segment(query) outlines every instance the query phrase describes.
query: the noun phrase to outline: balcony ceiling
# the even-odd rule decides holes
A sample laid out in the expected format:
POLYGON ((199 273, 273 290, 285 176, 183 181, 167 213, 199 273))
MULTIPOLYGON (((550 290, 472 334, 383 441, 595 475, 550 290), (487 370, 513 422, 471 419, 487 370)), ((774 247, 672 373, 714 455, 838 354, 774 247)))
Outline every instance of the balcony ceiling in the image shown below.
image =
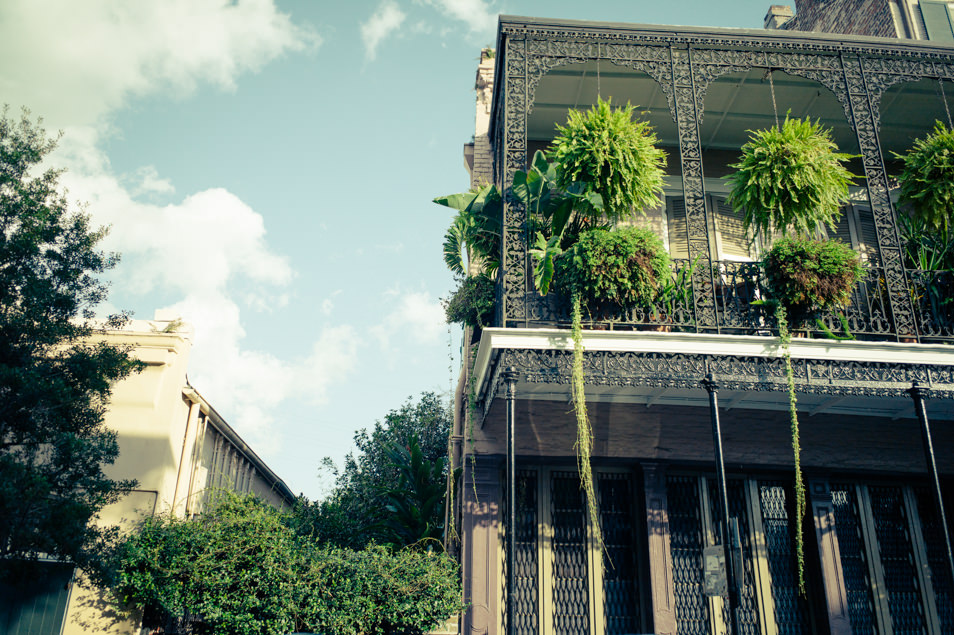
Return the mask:
MULTIPOLYGON (((907 397, 878 397, 840 396, 806 393, 798 393, 798 411, 809 416, 828 415, 861 416, 894 419, 912 419, 916 417, 912 400, 907 397)), ((688 406, 708 408, 708 393, 700 387, 695 389, 662 388, 647 386, 632 386, 622 387, 586 385, 586 398, 588 403, 621 403, 639 405, 648 408, 671 406, 688 406)), ((720 410, 738 409, 784 411, 789 408, 787 391, 737 391, 722 389, 719 393, 720 410)), ((547 384, 518 382, 516 393, 521 399, 559 401, 569 403, 570 387, 547 384)), ((954 421, 954 401, 929 398, 927 404, 929 418, 933 421, 954 421)))
MULTIPOLYGON (((705 96, 703 121, 700 130, 703 150, 736 150, 749 139, 750 130, 765 128, 775 124, 776 111, 783 120, 787 111, 798 117, 809 116, 832 129, 835 141, 843 152, 858 153, 858 142, 847 122, 844 108, 827 88, 811 80, 777 71, 772 74, 775 97, 775 108, 769 79, 765 69, 753 69, 747 72, 724 75, 710 84, 705 96)), ((633 103, 653 126, 663 146, 678 147, 678 137, 665 94, 654 80, 644 73, 607 62, 590 62, 556 68, 542 78, 536 91, 533 109, 528 121, 528 138, 532 141, 549 141, 555 135, 555 124, 564 122, 570 108, 588 108, 595 102, 598 93, 618 104, 633 103)), ((881 102, 882 124, 879 135, 887 158, 910 147, 913 139, 928 132, 936 119, 947 120, 937 81, 923 81, 896 85, 885 92, 881 102)), ((954 104, 954 83, 948 83, 946 90, 948 102, 954 104)))

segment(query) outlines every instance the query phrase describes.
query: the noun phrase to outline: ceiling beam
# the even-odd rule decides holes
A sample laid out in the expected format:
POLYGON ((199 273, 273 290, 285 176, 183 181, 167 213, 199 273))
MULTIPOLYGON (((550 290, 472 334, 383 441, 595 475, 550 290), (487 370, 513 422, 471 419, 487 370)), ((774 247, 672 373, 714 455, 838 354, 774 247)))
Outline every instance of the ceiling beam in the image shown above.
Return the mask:
POLYGON ((906 405, 902 408, 898 410, 892 415, 891 420, 897 420, 903 418, 913 418, 915 413, 914 412, 914 407, 913 403, 906 405))
POLYGON ((660 389, 655 391, 654 391, 647 396, 645 405, 647 409, 659 401, 659 400, 667 391, 667 389, 660 389))
POLYGON ((748 397, 749 393, 748 391, 743 391, 737 395, 727 402, 724 408, 727 411, 740 406, 743 401, 748 397))
POLYGON ((842 402, 845 398, 840 396, 830 398, 824 401, 810 410, 808 411, 809 416, 814 416, 825 412, 836 405, 842 402))

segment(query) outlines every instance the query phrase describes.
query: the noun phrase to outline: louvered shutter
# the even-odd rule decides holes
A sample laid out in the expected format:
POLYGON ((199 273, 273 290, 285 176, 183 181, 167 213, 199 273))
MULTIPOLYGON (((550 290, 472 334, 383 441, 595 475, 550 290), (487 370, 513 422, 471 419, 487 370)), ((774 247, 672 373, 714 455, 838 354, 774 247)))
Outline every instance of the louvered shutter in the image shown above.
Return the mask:
POLYGON ((929 39, 933 41, 948 42, 954 42, 954 28, 952 28, 950 11, 947 2, 941 2, 925 0, 921 0, 919 4, 920 9, 926 28, 929 39))
POLYGON ((878 244, 877 234, 872 213, 870 208, 865 207, 855 206, 856 231, 859 241, 858 247, 863 257, 872 262, 880 261, 880 256, 878 244))
POLYGON ((672 258, 688 258, 688 232, 686 220, 686 212, 685 199, 682 197, 667 197, 668 227, 668 231, 670 254, 672 258))
POLYGON ((751 254, 749 237, 744 229, 743 220, 744 215, 742 211, 734 210, 725 197, 711 197, 711 209, 715 211, 715 217, 717 236, 717 251, 719 260, 751 260, 751 254))
POLYGON ((842 209, 843 213, 833 232, 829 226, 825 228, 828 234, 828 238, 832 239, 836 239, 847 245, 857 249, 858 245, 851 230, 851 218, 853 215, 853 210, 849 207, 842 209))

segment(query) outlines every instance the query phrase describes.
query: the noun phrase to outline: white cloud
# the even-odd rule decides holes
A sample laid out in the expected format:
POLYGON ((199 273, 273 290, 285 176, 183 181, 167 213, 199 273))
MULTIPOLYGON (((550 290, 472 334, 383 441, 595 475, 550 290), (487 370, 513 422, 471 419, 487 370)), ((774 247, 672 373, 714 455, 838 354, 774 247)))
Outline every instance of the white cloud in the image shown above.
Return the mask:
POLYGON ((365 46, 366 58, 372 62, 376 57, 378 47, 382 41, 398 29, 406 19, 406 15, 393 0, 384 0, 367 21, 361 24, 361 34, 365 46))
POLYGON ((180 293, 224 293, 229 283, 241 278, 258 285, 281 286, 291 281, 293 272, 286 259, 272 252, 266 244, 263 217, 225 189, 213 188, 188 196, 179 203, 161 206, 137 201, 118 179, 107 170, 108 164, 96 148, 79 149, 74 142, 69 151, 55 156, 70 168, 61 180, 70 192, 70 197, 87 202, 95 223, 112 226, 104 247, 123 253, 126 263, 116 271, 117 283, 143 293, 158 289, 180 293))
POLYGON ((279 403, 296 397, 311 396, 321 402, 329 387, 352 371, 357 340, 350 328, 329 326, 310 335, 315 348, 299 359, 283 359, 247 346, 242 311, 267 310, 287 303, 287 287, 295 274, 289 262, 268 245, 263 216, 231 192, 217 187, 183 194, 173 200, 175 186, 148 164, 124 176, 114 173, 102 144, 110 116, 140 96, 184 97, 205 83, 231 90, 242 74, 256 71, 280 55, 317 45, 319 38, 297 26, 269 0, 151 0, 147 3, 117 0, 1 0, 0 5, 0 94, 44 117, 47 129, 64 128, 64 136, 50 164, 67 169, 60 182, 69 189, 68 199, 86 201, 94 223, 112 226, 103 247, 123 253, 123 263, 112 274, 117 290, 174 299, 167 308, 193 324, 196 332, 189 373, 197 388, 264 454, 276 449, 281 440, 274 413, 279 403))
POLYGON ((417 345, 432 345, 438 342, 446 330, 446 323, 444 310, 439 300, 422 291, 403 292, 398 289, 392 289, 385 296, 392 298, 390 309, 381 322, 370 329, 371 334, 377 339, 383 351, 388 352, 391 348, 391 341, 398 334, 403 341, 409 340, 417 345))
POLYGON ((160 177, 154 166, 145 166, 138 169, 131 178, 133 182, 131 193, 133 197, 163 194, 170 194, 174 193, 175 189, 170 180, 160 177))
POLYGON ((293 397, 304 397, 319 405, 326 402, 329 389, 347 378, 354 370, 359 339, 351 326, 327 326, 318 332, 309 357, 293 360, 283 360, 267 353, 245 349, 241 344, 246 332, 241 324, 240 308, 224 294, 190 294, 167 309, 197 325, 190 363, 190 381, 215 406, 227 403, 228 409, 222 413, 261 454, 268 454, 277 450, 282 440, 275 413, 281 403, 293 397))
POLYGON ((466 23, 471 32, 492 32, 496 25, 497 17, 485 0, 416 0, 420 3, 437 9, 449 17, 466 23))
POLYGON ((272 0, 152 0, 144 3, 119 0, 4 0, 0 5, 0 94, 13 97, 46 119, 50 128, 98 123, 103 116, 125 104, 130 97, 171 91, 186 96, 200 83, 211 83, 228 89, 233 87, 238 74, 257 70, 286 51, 298 50, 319 43, 317 36, 293 24, 289 16, 277 10, 272 0))

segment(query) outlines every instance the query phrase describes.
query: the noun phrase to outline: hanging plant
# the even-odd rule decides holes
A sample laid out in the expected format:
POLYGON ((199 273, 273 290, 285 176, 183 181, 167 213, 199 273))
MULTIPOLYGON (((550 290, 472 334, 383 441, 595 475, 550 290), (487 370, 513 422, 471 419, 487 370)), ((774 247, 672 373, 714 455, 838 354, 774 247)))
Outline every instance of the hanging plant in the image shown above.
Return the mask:
POLYGON ((848 246, 838 241, 797 238, 782 238, 775 242, 764 258, 763 265, 765 270, 767 291, 785 310, 789 319, 798 320, 807 318, 816 312, 848 306, 853 289, 864 276, 864 269, 857 253, 848 246))
POLYGON ((555 261, 555 286, 566 298, 576 298, 587 310, 590 315, 598 319, 611 319, 634 307, 650 305, 657 296, 663 284, 671 278, 671 261, 660 238, 648 229, 636 227, 625 227, 612 231, 597 229, 583 232, 575 244, 555 261))
POLYGON ((838 152, 828 130, 807 118, 803 120, 786 117, 782 126, 752 132, 749 142, 742 146, 742 155, 738 163, 729 165, 737 171, 726 178, 731 186, 729 201, 733 207, 744 211, 743 223, 746 230, 753 229, 756 234, 766 237, 785 232, 813 234, 826 225, 833 229, 842 215, 842 207, 849 197, 849 188, 856 176, 849 172, 844 164, 854 156, 838 152))
POLYGON ((595 541, 602 550, 603 544, 591 462, 593 439, 592 427, 588 417, 585 396, 585 385, 583 369, 583 355, 581 305, 579 295, 574 295, 571 300, 572 336, 574 346, 571 373, 571 393, 577 424, 577 439, 575 445, 582 488, 586 498, 588 514, 595 541))
POLYGON ((913 147, 904 155, 895 154, 896 158, 903 160, 904 165, 900 177, 899 203, 910 205, 912 210, 926 225, 947 235, 954 213, 954 131, 936 120, 933 132, 922 139, 915 140, 913 147))
POLYGON ((663 192, 663 180, 666 164, 666 153, 656 146, 657 138, 648 121, 633 121, 634 106, 630 104, 617 109, 611 108, 611 99, 598 98, 597 103, 589 111, 570 110, 566 126, 557 125, 558 134, 547 157, 559 164, 556 185, 564 190, 569 190, 576 184, 583 183, 586 191, 599 194, 602 200, 602 210, 582 207, 580 211, 591 223, 600 221, 604 216, 613 221, 630 217, 643 212, 644 207, 656 207, 663 192))
POLYGON ((570 299, 574 348, 572 366, 572 395, 577 424, 577 436, 576 447, 582 487, 586 495, 588 512, 597 543, 602 545, 591 463, 593 436, 586 409, 583 368, 582 321, 582 305, 586 305, 588 312, 602 318, 612 317, 635 306, 651 303, 656 297, 663 282, 671 277, 669 256, 658 237, 647 229, 628 227, 614 231, 595 229, 582 232, 574 245, 555 260, 557 290, 570 299))
MULTIPOLYGON (((787 116, 783 124, 751 133, 750 141, 743 146, 739 163, 729 165, 737 170, 727 178, 731 188, 729 202, 734 208, 743 210, 743 229, 753 231, 753 236, 769 239, 775 235, 814 235, 826 226, 834 230, 849 196, 849 188, 856 177, 844 165, 853 155, 839 153, 829 131, 810 119, 793 119, 787 116)), ((789 319, 805 319, 815 311, 847 304, 854 286, 863 274, 857 255, 841 242, 783 238, 775 243, 763 262, 768 290, 780 334, 780 345, 785 363, 795 472, 796 516, 796 550, 800 594, 805 595, 803 523, 806 497, 800 462, 801 455, 794 376, 789 349, 789 319)))
POLYGON ((781 303, 775 303, 775 317, 778 325, 780 336, 780 346, 785 366, 789 399, 790 429, 794 457, 796 506, 795 514, 796 550, 796 559, 799 593, 804 596, 806 592, 804 570, 805 557, 804 552, 804 533, 802 521, 806 513, 807 502, 800 462, 801 453, 799 423, 797 415, 797 399, 794 382, 794 373, 791 360, 790 348, 791 336, 788 327, 788 322, 785 308, 781 303))

